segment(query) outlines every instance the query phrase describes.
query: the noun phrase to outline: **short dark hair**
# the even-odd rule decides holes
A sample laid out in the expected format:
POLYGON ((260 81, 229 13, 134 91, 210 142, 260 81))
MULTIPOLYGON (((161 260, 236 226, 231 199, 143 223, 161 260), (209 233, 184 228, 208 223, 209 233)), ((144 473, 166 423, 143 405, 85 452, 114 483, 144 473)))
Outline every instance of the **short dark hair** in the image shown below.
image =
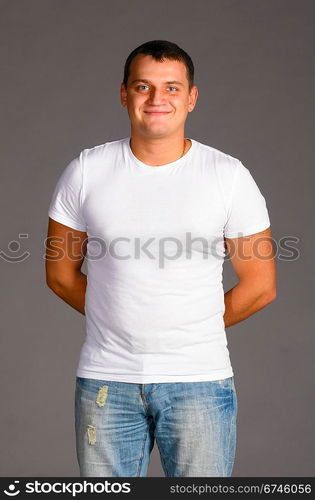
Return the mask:
POLYGON ((137 47, 130 53, 125 62, 123 82, 126 88, 129 76, 131 62, 138 54, 149 55, 158 61, 163 61, 164 59, 168 59, 180 61, 185 64, 187 72, 187 77, 189 84, 189 89, 191 89, 194 84, 194 66, 191 57, 182 49, 177 44, 164 40, 151 40, 137 47))

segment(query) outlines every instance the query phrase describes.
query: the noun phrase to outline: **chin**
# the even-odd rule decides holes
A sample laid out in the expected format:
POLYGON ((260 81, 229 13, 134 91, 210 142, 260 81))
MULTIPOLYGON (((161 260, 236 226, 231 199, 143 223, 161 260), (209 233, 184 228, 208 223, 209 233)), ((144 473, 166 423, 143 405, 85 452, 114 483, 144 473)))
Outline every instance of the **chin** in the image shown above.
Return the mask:
POLYGON ((162 132, 158 133, 155 133, 147 134, 147 137, 149 137, 153 139, 163 138, 167 138, 170 134, 166 132, 162 132))
POLYGON ((168 129, 164 128, 157 128, 159 127, 155 128, 146 129, 146 135, 153 137, 168 136, 170 135, 172 131, 168 129))

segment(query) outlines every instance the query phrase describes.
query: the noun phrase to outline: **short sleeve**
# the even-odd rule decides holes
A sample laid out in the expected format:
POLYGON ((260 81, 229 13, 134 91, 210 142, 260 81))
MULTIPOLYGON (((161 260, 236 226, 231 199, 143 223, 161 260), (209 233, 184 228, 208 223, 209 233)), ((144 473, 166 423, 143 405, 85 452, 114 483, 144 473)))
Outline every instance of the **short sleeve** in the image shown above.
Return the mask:
POLYGON ((86 231, 86 224, 83 217, 81 204, 83 184, 82 168, 80 155, 69 163, 63 171, 56 184, 49 207, 48 212, 49 217, 63 224, 80 231, 86 231))
POLYGON ((270 226, 270 221, 265 199, 259 189, 249 170, 238 160, 237 163, 237 168, 231 194, 226 223, 224 227, 224 233, 226 238, 235 238, 249 235, 257 233, 266 229, 270 226))

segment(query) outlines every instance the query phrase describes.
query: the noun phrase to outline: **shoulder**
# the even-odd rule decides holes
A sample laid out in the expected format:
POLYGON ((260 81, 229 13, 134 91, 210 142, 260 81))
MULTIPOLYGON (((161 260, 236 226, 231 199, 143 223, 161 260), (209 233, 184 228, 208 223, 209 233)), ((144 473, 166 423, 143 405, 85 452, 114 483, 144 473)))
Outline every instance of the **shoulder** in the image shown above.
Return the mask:
POLYGON ((104 143, 96 145, 92 147, 83 149, 80 153, 80 157, 85 161, 97 160, 105 155, 109 155, 116 154, 117 152, 122 150, 123 143, 128 139, 125 138, 113 141, 108 141, 104 143))
POLYGON ((240 160, 234 156, 230 154, 212 146, 202 143, 196 140, 198 152, 201 158, 205 160, 207 164, 215 169, 217 175, 223 178, 227 176, 229 178, 234 176, 242 164, 240 160))

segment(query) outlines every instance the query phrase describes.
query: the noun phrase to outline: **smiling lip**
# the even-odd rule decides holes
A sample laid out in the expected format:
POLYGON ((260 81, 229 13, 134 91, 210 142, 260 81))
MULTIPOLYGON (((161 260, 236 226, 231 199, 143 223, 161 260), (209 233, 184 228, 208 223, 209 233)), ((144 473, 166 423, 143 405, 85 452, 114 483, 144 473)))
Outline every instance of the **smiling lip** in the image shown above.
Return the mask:
POLYGON ((145 113, 155 115, 167 114, 170 112, 166 112, 150 111, 145 111, 145 113))

